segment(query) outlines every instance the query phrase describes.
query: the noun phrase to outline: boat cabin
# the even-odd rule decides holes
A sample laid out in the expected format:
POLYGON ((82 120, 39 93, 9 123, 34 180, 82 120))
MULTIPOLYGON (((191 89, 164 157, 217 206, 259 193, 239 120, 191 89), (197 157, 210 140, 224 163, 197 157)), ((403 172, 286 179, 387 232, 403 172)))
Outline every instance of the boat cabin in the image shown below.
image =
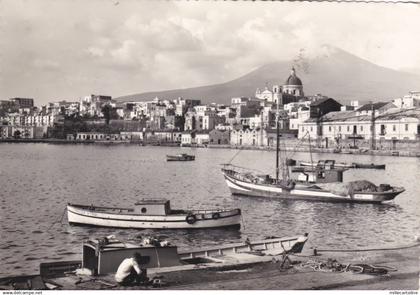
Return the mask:
POLYGON ((335 160, 319 160, 316 166, 312 167, 295 167, 291 172, 298 172, 297 179, 299 181, 317 183, 343 182, 343 174, 346 169, 337 167, 335 167, 335 160))
POLYGON ((91 270, 93 274, 98 275, 116 272, 119 266, 124 259, 133 257, 135 253, 140 253, 142 257, 141 265, 147 268, 166 267, 181 265, 178 254, 177 247, 172 245, 162 246, 125 243, 115 239, 110 239, 105 238, 101 239, 94 239, 83 242, 82 267, 91 270))
POLYGON ((145 199, 135 203, 135 207, 134 210, 136 214, 143 215, 163 215, 161 216, 169 215, 171 211, 170 205, 170 201, 165 199, 145 199))

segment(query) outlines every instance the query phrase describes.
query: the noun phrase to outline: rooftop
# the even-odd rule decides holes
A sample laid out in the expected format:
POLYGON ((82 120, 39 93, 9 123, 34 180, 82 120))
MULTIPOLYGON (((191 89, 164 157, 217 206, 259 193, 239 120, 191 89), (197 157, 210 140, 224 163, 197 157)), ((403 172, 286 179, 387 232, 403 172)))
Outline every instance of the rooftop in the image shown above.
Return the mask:
MULTIPOLYGON (((347 121, 371 121, 371 115, 358 115, 358 110, 356 111, 341 111, 331 112, 325 115, 320 118, 320 122, 329 122, 338 121, 342 122, 347 121)), ((398 120, 403 118, 407 118, 407 117, 420 119, 420 108, 405 109, 393 108, 382 114, 378 116, 376 116, 376 120, 398 120)), ((315 118, 310 118, 304 122, 315 122, 319 119, 315 118)))
POLYGON ((359 111, 368 111, 372 109, 373 107, 373 110, 377 110, 381 108, 387 104, 389 103, 387 102, 377 102, 372 104, 370 103, 366 104, 356 110, 359 111))
POLYGON ((311 102, 310 106, 317 106, 327 101, 328 100, 333 99, 331 98, 320 98, 322 99, 313 100, 315 101, 311 102))

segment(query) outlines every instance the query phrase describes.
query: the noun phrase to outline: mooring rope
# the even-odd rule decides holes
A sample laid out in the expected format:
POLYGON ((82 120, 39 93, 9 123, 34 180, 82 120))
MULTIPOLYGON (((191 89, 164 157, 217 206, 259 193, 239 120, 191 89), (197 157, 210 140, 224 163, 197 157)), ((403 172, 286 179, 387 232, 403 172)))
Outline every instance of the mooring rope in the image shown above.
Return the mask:
POLYGON ((62 221, 66 212, 66 209, 68 208, 64 208, 63 212, 60 218, 61 219, 59 219, 55 221, 48 227, 47 232, 49 232, 52 227, 59 222, 62 224, 62 221))

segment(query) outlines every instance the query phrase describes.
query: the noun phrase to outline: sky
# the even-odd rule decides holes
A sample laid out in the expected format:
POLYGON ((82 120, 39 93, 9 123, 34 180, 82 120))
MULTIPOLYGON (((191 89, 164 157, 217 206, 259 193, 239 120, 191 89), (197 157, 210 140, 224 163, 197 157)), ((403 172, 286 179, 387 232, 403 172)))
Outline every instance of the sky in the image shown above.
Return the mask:
POLYGON ((37 106, 58 100, 76 101, 80 97, 91 94, 110 95, 114 97, 147 91, 194 87, 224 82, 237 78, 264 64, 279 60, 293 60, 303 48, 308 58, 316 57, 322 45, 326 44, 337 47, 382 66, 397 69, 420 71, 420 5, 415 4, 280 2, 166 1, 114 0, 0 0, 0 100, 16 97, 33 97, 37 106))

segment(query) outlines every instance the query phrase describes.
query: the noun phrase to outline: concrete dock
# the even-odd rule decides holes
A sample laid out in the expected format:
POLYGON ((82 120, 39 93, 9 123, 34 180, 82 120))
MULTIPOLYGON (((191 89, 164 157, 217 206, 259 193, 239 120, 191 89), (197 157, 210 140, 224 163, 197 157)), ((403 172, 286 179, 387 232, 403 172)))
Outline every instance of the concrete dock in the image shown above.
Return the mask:
POLYGON ((143 286, 123 287, 116 285, 112 274, 96 277, 78 277, 71 275, 51 281, 60 285, 60 289, 70 290, 77 289, 118 289, 135 290, 139 289, 196 290, 325 290, 419 290, 420 254, 420 243, 399 249, 340 252, 321 252, 317 255, 313 256, 313 249, 307 249, 298 255, 289 255, 292 263, 287 267, 280 267, 282 256, 260 256, 249 254, 241 254, 242 257, 231 257, 227 259, 223 259, 218 263, 201 264, 148 270, 149 278, 158 277, 163 283, 161 287, 143 286), (329 269, 321 269, 317 270, 307 266, 312 263, 326 263, 328 259, 333 260, 342 265, 364 264, 384 267, 389 270, 386 274, 356 273, 350 270, 337 272, 329 269))

